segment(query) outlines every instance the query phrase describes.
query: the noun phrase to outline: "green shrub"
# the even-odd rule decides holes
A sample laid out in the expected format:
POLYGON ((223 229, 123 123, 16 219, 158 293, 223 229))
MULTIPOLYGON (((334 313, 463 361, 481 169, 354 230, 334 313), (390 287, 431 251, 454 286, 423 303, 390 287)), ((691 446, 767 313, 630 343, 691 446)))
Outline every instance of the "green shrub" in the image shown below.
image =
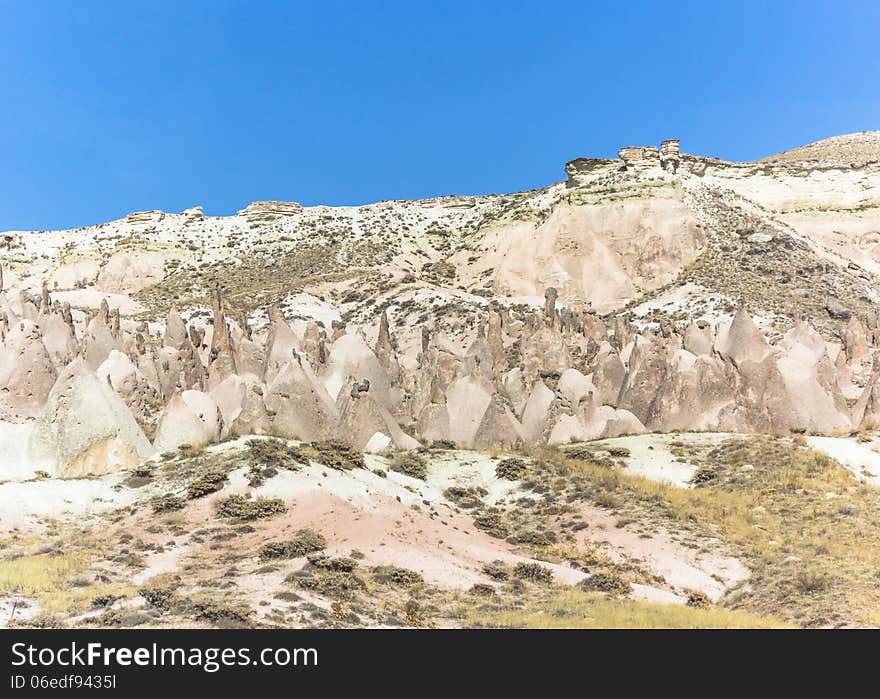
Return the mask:
POLYGON ((284 581, 301 589, 337 599, 352 599, 358 592, 367 591, 367 586, 364 580, 352 572, 322 570, 315 573, 304 571, 299 571, 288 576, 284 581))
POLYGON ((457 445, 454 441, 450 440, 433 440, 428 448, 435 450, 453 450, 457 449, 457 445))
POLYGON ((485 511, 478 514, 474 519, 474 525, 478 528, 485 531, 491 536, 502 539, 507 537, 509 532, 500 513, 495 511, 485 511))
POLYGON ((293 540, 267 543, 260 548, 259 555, 262 560, 279 559, 288 559, 301 557, 311 553, 315 553, 326 548, 326 540, 321 534, 309 529, 298 530, 293 540))
POLYGON ((518 563, 514 566, 513 573, 514 577, 524 580, 529 580, 536 583, 547 584, 553 581, 553 572, 548 568, 536 563, 518 563))
POLYGON ((500 561, 494 561, 494 562, 483 565, 482 571, 484 574, 496 581, 507 581, 510 577, 510 572, 506 564, 500 561))
POLYGON ((584 446, 576 446, 562 451, 567 458, 579 460, 592 461, 594 458, 593 452, 588 448, 584 446))
POLYGON ((238 519, 247 521, 267 518, 287 511, 287 507, 281 499, 275 498, 259 498, 253 500, 241 495, 233 494, 217 503, 217 512, 220 517, 238 519))
POLYGON ((250 617, 253 613, 252 609, 242 606, 208 601, 206 602, 193 602, 192 607, 195 618, 212 622, 226 621, 230 621, 242 623, 247 623, 250 617))
POLYGON ((548 546, 556 542, 557 538, 554 532, 528 531, 521 532, 511 537, 510 542, 516 544, 537 547, 543 547, 548 546))
POLYGON ((416 479, 427 480, 427 463, 424 457, 415 452, 402 452, 394 455, 390 464, 390 469, 416 479))
POLYGON ((495 472, 496 477, 503 480, 520 480, 526 475, 528 468, 526 463, 523 459, 517 458, 508 458, 501 461, 496 465, 495 472))
POLYGON ((358 562, 352 558, 346 557, 330 557, 320 554, 308 555, 309 566, 317 569, 326 570, 337 572, 353 572, 358 566, 358 562))
POLYGON ((629 595, 632 591, 632 587, 629 582, 617 575, 612 573, 596 572, 582 582, 583 589, 590 591, 595 591, 604 592, 613 596, 624 596, 629 595))
POLYGON ((481 583, 475 583, 468 591, 469 594, 478 596, 489 597, 493 597, 496 595, 496 591, 494 587, 490 585, 481 583))
POLYGON ((704 592, 692 590, 688 592, 687 603, 686 601, 687 606, 699 608, 704 608, 710 606, 711 602, 710 598, 704 592))
POLYGON ((227 481, 227 473, 217 470, 213 470, 205 473, 189 484, 187 496, 191 499, 200 498, 222 489, 227 481))
POLYGON ((424 582, 422 575, 417 572, 407 569, 391 565, 377 566, 371 570, 373 576, 378 582, 401 586, 410 586, 420 584, 424 582))
POLYGON ((152 501, 152 511, 156 514, 162 514, 179 510, 185 508, 185 502, 179 496, 167 495, 158 498, 152 501))
POLYGON ((485 488, 479 487, 465 487, 453 486, 446 489, 443 494, 446 498, 460 507, 467 509, 479 507, 483 504, 482 498, 489 494, 485 488))
POLYGON ((138 594, 146 600, 149 606, 165 611, 170 609, 176 597, 176 590, 178 586, 175 582, 167 584, 154 584, 142 587, 138 590, 138 594))
POLYGON ((249 456, 253 463, 261 468, 267 468, 297 470, 299 466, 308 464, 308 459, 297 446, 287 444, 283 440, 274 439, 253 439, 248 441, 249 456))
POLYGON ((703 467, 698 468, 692 477, 690 482, 696 486, 703 485, 717 479, 718 475, 717 471, 715 469, 703 466, 703 467))
POLYGON ((312 458, 319 463, 334 469, 346 471, 358 468, 367 468, 362 453, 356 450, 350 445, 344 442, 333 440, 319 442, 314 442, 309 445, 312 458))

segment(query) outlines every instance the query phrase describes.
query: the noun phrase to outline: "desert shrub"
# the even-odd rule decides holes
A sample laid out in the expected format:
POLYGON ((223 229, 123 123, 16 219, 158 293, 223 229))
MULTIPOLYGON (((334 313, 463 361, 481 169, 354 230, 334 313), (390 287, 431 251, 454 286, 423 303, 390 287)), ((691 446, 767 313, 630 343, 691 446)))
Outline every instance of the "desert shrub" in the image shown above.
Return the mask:
POLYGON ((454 441, 450 440, 433 440, 428 448, 435 450, 453 450, 457 449, 457 445, 454 441))
POLYGON ((427 463, 423 456, 415 452, 402 452, 394 455, 390 464, 390 469, 416 479, 427 480, 427 463))
POLYGON ((486 532, 491 536, 498 538, 506 538, 509 532, 500 513, 495 511, 483 511, 474 518, 474 525, 478 528, 486 532))
POLYGON ((149 479, 153 477, 153 465, 149 463, 144 463, 137 466, 132 470, 131 475, 136 478, 140 478, 149 479))
POLYGON ((478 507, 482 505, 482 498, 489 494, 485 488, 479 487, 465 487, 453 486, 445 490, 443 494, 446 498, 460 507, 467 509, 478 507))
POLYGON ((204 620, 216 623, 222 621, 230 621, 242 623, 247 623, 254 611, 244 606, 227 604, 227 603, 208 601, 192 602, 192 610, 196 619, 204 620))
POLYGON ((507 581, 510 577, 510 572, 507 566, 502 561, 494 561, 483 566, 482 571, 484 574, 496 581, 507 581))
POLYGON ((417 572, 407 569, 391 565, 374 567, 371 572, 373 576, 378 582, 401 586, 410 586, 423 583, 424 581, 422 575, 417 572))
POLYGON ((703 485, 717 479, 718 475, 717 471, 715 469, 703 466, 697 469, 691 479, 691 483, 697 486, 703 485))
POLYGON ((308 555, 309 565, 314 568, 339 572, 353 572, 358 566, 358 562, 352 558, 348 557, 330 557, 319 554, 308 555))
POLYGON ((176 583, 152 583, 154 584, 146 585, 138 590, 138 594, 146 600, 149 606, 162 610, 166 610, 170 609, 176 597, 176 590, 178 586, 176 583))
POLYGON ((629 449, 625 447, 607 447, 606 450, 610 456, 617 458, 625 457, 629 457, 631 453, 629 449))
POLYGON ((252 500, 242 495, 234 494, 218 502, 217 507, 217 512, 220 517, 248 520, 264 519, 287 511, 287 507, 280 498, 259 498, 252 500))
POLYGON ((403 611, 404 615, 403 621, 407 626, 416 627, 434 626, 427 619, 423 608, 416 600, 410 599, 405 603, 403 611))
POLYGON ((298 530, 293 540, 267 543, 260 548, 259 555, 262 560, 296 558, 323 550, 326 546, 326 539, 319 533, 309 529, 298 530))
POLYGON ((513 457, 500 461, 496 466, 495 473, 497 478, 505 480, 520 480, 526 475, 528 468, 524 460, 513 457))
POLYGON ((531 531, 524 531, 516 534, 510 538, 510 542, 527 546, 540 547, 548 546, 556 542, 557 538, 555 533, 551 532, 531 531))
POLYGON ((308 459, 297 446, 290 445, 279 439, 252 439, 247 442, 250 458, 255 465, 263 469, 270 468, 278 469, 297 470, 299 466, 308 464, 308 459))
POLYGON ((624 596, 629 595, 632 591, 632 587, 630 583, 618 575, 612 573, 596 572, 582 582, 582 588, 588 591, 595 591, 604 592, 613 596, 624 596))
POLYGON ((794 585, 796 590, 802 594, 808 595, 826 591, 832 586, 833 581, 831 576, 821 571, 806 569, 798 572, 794 579, 794 585))
POLYGON ((350 445, 344 442, 333 440, 314 442, 309 445, 314 460, 328 467, 343 471, 366 467, 362 453, 356 450, 350 445))
POLYGON ((548 568, 536 563, 521 563, 514 565, 513 573, 514 577, 524 580, 529 580, 536 583, 547 584, 553 581, 553 572, 548 568))
POLYGON ((213 470, 205 473, 189 484, 187 494, 188 498, 193 499, 203 497, 217 491, 221 490, 227 480, 227 473, 217 470, 213 470))
POLYGON ((567 458, 581 460, 592 461, 594 457, 593 452, 588 448, 584 446, 577 446, 564 450, 564 454, 567 458))
POLYGON ((152 511, 156 514, 162 514, 179 510, 185 508, 185 502, 179 496, 167 495, 157 498, 152 501, 152 511))
POLYGON ((553 571, 539 563, 517 563, 513 568, 513 576, 522 580, 530 580, 534 582, 546 584, 553 581, 553 571))
POLYGON ((496 595, 496 591, 494 587, 490 585, 481 583, 474 584, 468 591, 468 594, 485 597, 492 597, 496 595))
POLYGON ((337 599, 350 599, 360 592, 368 590, 365 581, 353 572, 323 570, 316 573, 305 571, 299 571, 288 576, 284 581, 301 589, 337 599))
POLYGON ((687 602, 686 601, 687 606, 699 608, 704 608, 710 606, 711 602, 707 594, 701 591, 692 590, 688 591, 687 602))
POLYGON ((97 609, 106 608, 112 605, 117 600, 121 598, 119 596, 110 594, 100 595, 93 598, 90 605, 92 609, 97 609))

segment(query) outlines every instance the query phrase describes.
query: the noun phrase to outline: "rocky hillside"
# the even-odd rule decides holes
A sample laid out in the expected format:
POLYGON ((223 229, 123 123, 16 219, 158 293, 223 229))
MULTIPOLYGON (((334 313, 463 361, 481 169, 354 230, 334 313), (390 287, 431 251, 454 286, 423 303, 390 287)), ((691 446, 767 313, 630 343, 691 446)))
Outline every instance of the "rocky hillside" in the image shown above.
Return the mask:
POLYGON ((503 195, 386 202, 358 207, 305 207, 289 202, 255 202, 231 217, 207 217, 198 206, 178 214, 150 211, 80 230, 2 233, 2 290, 0 294, 0 436, 7 454, 1 472, 80 476, 129 468, 154 454, 255 433, 310 441, 342 439, 360 450, 412 449, 436 442, 479 448, 553 444, 650 431, 701 430, 828 433, 855 429, 880 419, 874 362, 880 340, 876 309, 880 265, 880 162, 876 157, 877 133, 832 138, 761 162, 735 163, 681 153, 678 141, 621 149, 617 159, 578 158, 565 165, 566 180, 539 190, 503 195))

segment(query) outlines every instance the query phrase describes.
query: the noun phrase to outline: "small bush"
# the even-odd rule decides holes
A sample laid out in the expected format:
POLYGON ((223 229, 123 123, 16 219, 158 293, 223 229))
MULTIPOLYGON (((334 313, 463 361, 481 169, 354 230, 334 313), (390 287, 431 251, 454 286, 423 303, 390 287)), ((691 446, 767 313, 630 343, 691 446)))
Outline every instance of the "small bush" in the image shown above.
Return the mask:
POLYGON ((217 507, 217 512, 220 517, 244 520, 248 521, 267 518, 287 511, 287 507, 281 499, 275 498, 259 498, 255 500, 251 500, 242 495, 234 494, 218 502, 217 507))
POLYGON ((592 461, 594 458, 593 452, 588 448, 584 446, 577 446, 564 450, 564 454, 567 458, 579 460, 592 461))
POLYGON ((336 572, 353 572, 358 566, 358 562, 352 558, 346 557, 330 557, 318 554, 308 556, 309 566, 314 568, 336 572))
POLYGON ((548 546, 556 542, 557 538, 555 533, 551 532, 531 531, 521 532, 511 537, 510 542, 516 544, 537 547, 543 547, 548 546))
POLYGON ((357 468, 366 468, 362 452, 356 450, 350 445, 344 442, 333 440, 314 442, 309 445, 315 461, 331 468, 345 471, 357 468))
POLYGON ((482 498, 489 494, 485 488, 479 487, 463 487, 453 486, 445 490, 443 494, 449 500, 462 508, 469 509, 478 507, 483 504, 482 498))
POLYGON ((796 590, 802 594, 810 595, 815 593, 827 591, 832 585, 833 580, 829 575, 820 571, 810 570, 802 570, 795 576, 794 583, 796 590))
POLYGON ((505 538, 510 534, 500 513, 493 511, 483 511, 474 518, 474 525, 478 528, 486 532, 491 536, 498 538, 505 538))
POLYGON ((319 533, 309 529, 298 530, 293 540, 267 543, 260 548, 259 555, 262 560, 296 558, 323 550, 326 546, 326 539, 319 533))
POLYGON ((152 503, 152 511, 156 514, 162 514, 180 510, 185 507, 185 503, 179 496, 167 495, 156 499, 152 503))
POLYGON ((494 587, 490 585, 481 583, 476 583, 468 590, 468 594, 485 597, 493 597, 496 595, 496 591, 494 587))
POLYGON ((424 582, 422 575, 415 571, 395 566, 390 565, 374 567, 371 572, 373 576, 378 582, 401 586, 412 586, 424 582))
POLYGON ((297 470, 299 466, 308 464, 308 459, 298 447, 286 443, 278 439, 253 439, 246 442, 249 449, 249 456, 253 463, 261 468, 267 468, 297 470))
POLYGON ((194 602, 192 608, 195 618, 212 622, 226 621, 230 621, 242 623, 247 623, 253 611, 246 607, 214 602, 194 602))
POLYGON ((133 469, 131 473, 133 477, 138 478, 149 479, 153 477, 153 465, 149 463, 143 463, 133 469))
POLYGON ((632 454, 629 449, 625 447, 607 447, 606 450, 611 457, 619 458, 624 457, 628 457, 632 454))
POLYGON ((536 563, 518 563, 514 566, 513 573, 514 577, 524 580, 545 584, 552 582, 553 578, 553 572, 548 568, 536 563))
POLYGON ((457 445, 454 441, 448 440, 433 440, 428 448, 435 450, 453 450, 457 449, 457 445))
POLYGON ((484 574, 496 581, 507 581, 510 577, 510 572, 507 566, 502 561, 494 561, 494 562, 483 565, 482 571, 484 574))
POLYGON ((698 608, 704 608, 710 606, 711 601, 705 592, 692 590, 688 592, 687 603, 686 601, 687 606, 698 608))
POLYGON ((497 478, 505 480, 520 480, 526 475, 528 468, 524 460, 517 458, 508 458, 499 462, 496 466, 495 473, 497 478))
POLYGON ((403 452, 394 455, 391 462, 390 469, 416 479, 427 480, 427 462, 420 454, 413 452, 403 452))
POLYGON ((616 574, 610 573, 596 572, 582 582, 583 589, 590 591, 595 591, 604 592, 613 596, 624 596, 629 595, 632 591, 632 587, 630 583, 616 574))
POLYGON ((177 583, 163 584, 158 583, 142 587, 138 590, 138 594, 146 600, 149 606, 165 611, 170 609, 176 597, 177 583))
POLYGON ((351 599, 359 592, 368 590, 365 581, 357 575, 351 572, 331 571, 321 571, 314 573, 300 571, 287 577, 284 581, 302 589, 326 596, 339 599, 351 599))
POLYGON ((222 471, 213 470, 207 472, 189 484, 187 495, 189 499, 193 499, 202 497, 218 491, 222 489, 227 480, 227 474, 222 471))
POLYGON ((699 467, 691 478, 691 483, 697 486, 706 484, 717 479, 718 475, 715 469, 707 467, 699 467))

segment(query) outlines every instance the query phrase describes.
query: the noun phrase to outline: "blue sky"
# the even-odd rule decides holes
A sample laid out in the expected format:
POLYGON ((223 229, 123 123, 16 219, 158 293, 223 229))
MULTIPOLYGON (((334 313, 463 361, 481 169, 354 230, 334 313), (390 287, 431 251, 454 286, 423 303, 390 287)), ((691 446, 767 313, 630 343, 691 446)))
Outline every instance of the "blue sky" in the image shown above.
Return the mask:
POLYGON ((308 204, 357 204, 385 199, 529 189, 563 179, 563 162, 582 155, 612 156, 620 146, 680 137, 685 151, 733 159, 751 159, 838 133, 880 128, 880 2, 874 0, 827 2, 515 2, 304 2, 0 0, 0 230, 66 228, 109 220, 139 209, 179 210, 200 203, 210 215, 229 214, 256 199, 286 199, 308 204))

